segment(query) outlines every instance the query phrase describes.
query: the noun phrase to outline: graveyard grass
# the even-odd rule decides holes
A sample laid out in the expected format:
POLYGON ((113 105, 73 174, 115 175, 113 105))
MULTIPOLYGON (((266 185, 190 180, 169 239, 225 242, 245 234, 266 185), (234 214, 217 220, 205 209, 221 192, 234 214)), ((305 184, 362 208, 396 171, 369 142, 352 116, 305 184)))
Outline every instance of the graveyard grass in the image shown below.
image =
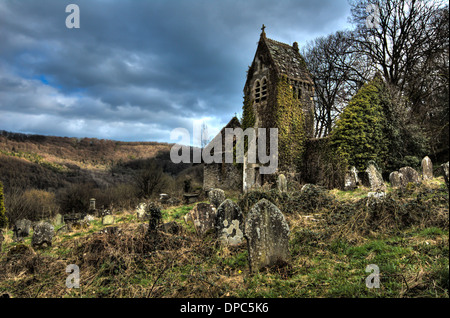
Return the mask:
MULTIPOLYGON (((184 223, 183 216, 193 208, 194 204, 167 208, 162 211, 163 221, 174 221, 182 224, 184 231, 181 235, 161 234, 160 248, 142 253, 143 234, 139 232, 139 225, 146 222, 139 221, 133 211, 125 211, 116 216, 116 225, 122 230, 120 235, 95 234, 104 227, 99 219, 95 219, 88 228, 74 230, 54 237, 52 246, 29 252, 23 245, 30 246, 31 237, 26 238, 23 244, 12 241, 12 232, 5 233, 5 240, 0 258, 0 294, 7 293, 13 297, 198 297, 271 297, 393 297, 429 297, 448 298, 449 266, 448 193, 444 181, 441 177, 426 181, 422 186, 413 186, 398 195, 412 202, 428 202, 433 209, 425 212, 433 217, 446 214, 447 223, 412 222, 402 227, 391 226, 387 223, 375 228, 352 230, 343 223, 326 221, 340 207, 351 208, 366 199, 369 189, 361 188, 351 191, 334 190, 326 192, 335 199, 334 205, 317 206, 314 210, 285 213, 290 229, 290 246, 291 260, 289 266, 268 268, 256 274, 249 274, 247 248, 245 243, 235 247, 225 247, 218 243, 214 237, 198 238, 192 225, 184 223), (77 264, 80 268, 80 288, 67 289, 65 267, 70 264, 77 264), (366 288, 366 279, 370 273, 365 271, 368 264, 376 264, 380 270, 380 288, 366 288)), ((387 192, 395 192, 390 187, 387 192)))

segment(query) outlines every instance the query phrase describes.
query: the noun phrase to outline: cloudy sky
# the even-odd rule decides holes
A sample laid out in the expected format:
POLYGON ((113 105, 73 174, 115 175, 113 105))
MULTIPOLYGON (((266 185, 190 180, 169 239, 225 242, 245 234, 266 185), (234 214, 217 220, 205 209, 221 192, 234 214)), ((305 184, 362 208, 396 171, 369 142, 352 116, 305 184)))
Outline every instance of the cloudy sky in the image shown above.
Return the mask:
POLYGON ((296 40, 300 46, 317 37, 348 27, 347 20, 350 10, 347 0, 114 0, 0 0, 0 130, 36 134, 75 137, 90 137, 128 141, 153 141, 170 142, 170 131, 180 126, 192 132, 194 123, 206 123, 212 136, 236 114, 241 115, 246 70, 252 62, 263 23, 267 26, 266 33, 269 38, 291 44, 296 40), (65 7, 71 3, 78 4, 80 11, 80 29, 67 29, 65 7))

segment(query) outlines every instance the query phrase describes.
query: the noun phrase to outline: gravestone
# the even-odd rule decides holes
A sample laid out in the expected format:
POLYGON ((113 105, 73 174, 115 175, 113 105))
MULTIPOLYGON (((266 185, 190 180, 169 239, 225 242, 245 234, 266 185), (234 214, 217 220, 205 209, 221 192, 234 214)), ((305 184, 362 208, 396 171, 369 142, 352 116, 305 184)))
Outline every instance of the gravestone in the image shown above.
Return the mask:
POLYGON ((381 173, 373 162, 369 162, 367 167, 366 172, 368 176, 370 187, 373 192, 384 192, 386 189, 385 185, 383 181, 382 175, 381 173))
POLYGON ((368 192, 367 197, 369 198, 373 198, 377 200, 379 200, 385 198, 386 194, 385 192, 368 192))
POLYGON ((84 218, 83 221, 84 221, 89 224, 93 222, 95 219, 95 217, 91 215, 87 214, 84 218))
POLYGON ((60 214, 56 214, 54 218, 53 219, 53 224, 56 226, 60 226, 64 224, 64 219, 62 215, 60 214))
POLYGON ((353 166, 351 169, 346 172, 345 176, 344 185, 344 189, 345 191, 352 190, 356 189, 359 182, 358 173, 357 169, 353 166))
POLYGON ((94 211, 96 210, 96 200, 95 198, 91 198, 90 201, 89 210, 94 211))
POLYGON ((45 243, 48 247, 52 245, 52 240, 55 233, 54 228, 50 223, 41 221, 35 225, 31 244, 33 247, 37 246, 41 246, 45 243))
POLYGON ((389 180, 393 188, 401 188, 403 183, 403 174, 402 174, 397 171, 393 171, 395 172, 391 172, 391 173, 389 176, 389 180))
POLYGON ((277 185, 278 191, 283 192, 287 192, 287 182, 286 178, 284 174, 280 174, 277 179, 277 185))
POLYGON ((448 189, 449 189, 449 162, 447 162, 441 165, 443 171, 444 179, 448 189))
POLYGON ((433 179, 433 165, 431 159, 427 156, 425 157, 424 157, 421 163, 422 171, 422 180, 428 180, 433 179))
POLYGON ((187 219, 192 221, 197 235, 202 236, 206 235, 210 232, 215 230, 215 223, 217 211, 214 205, 206 203, 197 203, 194 207, 189 213, 187 219))
POLYGON ((24 238, 29 236, 32 225, 32 221, 25 219, 21 219, 17 221, 16 222, 13 229, 14 235, 14 240, 17 241, 22 241, 23 239, 24 238))
POLYGON ((413 183, 417 184, 420 183, 420 178, 418 172, 414 169, 410 167, 403 167, 399 169, 399 174, 400 172, 403 176, 403 178, 402 187, 405 188, 408 184, 409 183, 413 183))
POLYGON ((164 204, 168 203, 168 202, 170 198, 168 194, 162 193, 161 192, 160 197, 159 199, 160 203, 164 204))
POLYGON ((243 231, 244 225, 242 212, 238 205, 229 199, 227 199, 218 207, 215 227, 218 238, 223 244, 228 245, 237 245, 243 242, 243 231))
POLYGON ((105 225, 110 225, 114 224, 115 220, 115 217, 112 215, 107 215, 103 216, 102 220, 102 224, 105 225))
POLYGON ((257 271, 263 268, 276 265, 281 266, 289 262, 290 255, 289 250, 289 226, 280 210, 272 203, 266 199, 262 199, 253 206, 249 213, 245 222, 244 235, 248 243, 248 247, 250 271, 257 271))
POLYGON ((189 204, 194 203, 199 201, 200 194, 196 193, 192 194, 183 194, 184 202, 185 204, 189 204))
POLYGON ((138 220, 148 220, 149 218, 149 214, 146 213, 147 205, 146 203, 140 203, 136 208, 136 215, 138 220))
POLYGON ((217 208, 226 198, 225 192, 223 190, 219 189, 211 189, 208 193, 209 202, 215 206, 217 208))

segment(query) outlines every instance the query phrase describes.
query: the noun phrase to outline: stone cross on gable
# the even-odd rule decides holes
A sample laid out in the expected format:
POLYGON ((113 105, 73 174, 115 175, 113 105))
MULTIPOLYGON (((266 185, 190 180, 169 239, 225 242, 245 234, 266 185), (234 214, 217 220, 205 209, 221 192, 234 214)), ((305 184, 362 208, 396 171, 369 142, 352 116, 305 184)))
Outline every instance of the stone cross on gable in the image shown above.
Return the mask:
POLYGON ((263 24, 261 29, 262 31, 261 36, 264 37, 266 36, 265 31, 266 26, 263 24))

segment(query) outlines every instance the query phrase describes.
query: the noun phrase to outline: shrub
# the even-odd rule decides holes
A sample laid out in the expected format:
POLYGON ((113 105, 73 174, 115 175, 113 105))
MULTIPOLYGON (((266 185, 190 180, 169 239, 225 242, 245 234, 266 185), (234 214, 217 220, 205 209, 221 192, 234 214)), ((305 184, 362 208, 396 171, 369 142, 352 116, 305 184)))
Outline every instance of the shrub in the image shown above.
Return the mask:
POLYGON ((385 161, 387 149, 387 141, 384 135, 384 131, 386 122, 381 101, 381 94, 383 85, 383 81, 380 76, 376 76, 373 80, 363 86, 351 100, 340 116, 332 133, 331 139, 332 139, 331 145, 334 149, 338 149, 348 158, 348 162, 351 166, 355 166, 359 171, 365 170, 367 162, 371 160, 377 161, 382 167, 385 161))
POLYGON ((11 224, 20 219, 25 218, 34 221, 50 218, 57 214, 59 211, 59 206, 56 201, 56 195, 52 192, 42 190, 32 189, 23 191, 19 189, 15 188, 8 193, 8 214, 11 224))
POLYGON ((89 183, 88 183, 86 184, 76 184, 69 187, 61 190, 58 195, 58 199, 60 206, 63 213, 78 212, 86 212, 89 208, 89 199, 93 197, 94 185, 89 183))
POLYGON ((163 191, 169 187, 170 183, 171 177, 164 173, 162 168, 157 164, 155 160, 149 160, 143 169, 139 171, 135 177, 135 184, 137 188, 139 198, 144 198, 149 199, 153 196, 163 191))

